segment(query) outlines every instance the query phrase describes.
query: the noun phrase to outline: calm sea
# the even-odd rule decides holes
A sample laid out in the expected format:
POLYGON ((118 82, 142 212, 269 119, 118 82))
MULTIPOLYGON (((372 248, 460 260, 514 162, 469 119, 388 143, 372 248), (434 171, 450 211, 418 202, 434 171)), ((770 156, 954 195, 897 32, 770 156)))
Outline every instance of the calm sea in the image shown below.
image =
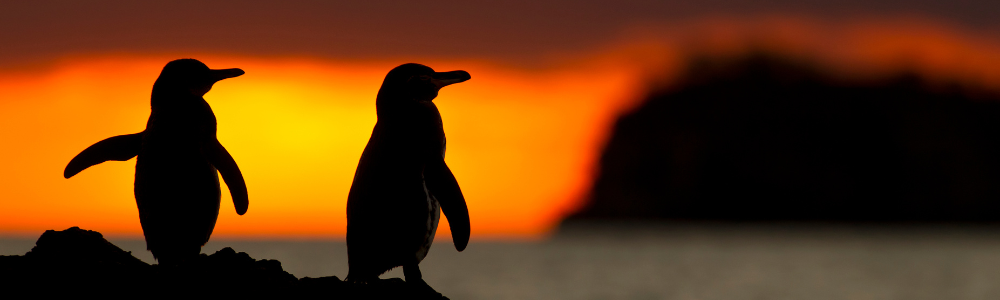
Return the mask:
MULTIPOLYGON (((1000 227, 860 227, 773 225, 734 226, 670 226, 578 227, 545 241, 531 242, 472 242, 465 252, 456 252, 449 240, 438 241, 421 266, 425 280, 439 291, 453 299, 723 299, 729 300, 784 299, 898 299, 902 300, 983 299, 1000 299, 1000 227)), ((279 259, 286 270, 298 277, 346 276, 346 245, 341 241, 251 241, 213 240, 203 249, 206 254, 228 246, 257 259, 279 259)), ((0 255, 23 254, 32 247, 34 240, 0 238, 0 255)), ((152 261, 141 240, 112 240, 115 244, 148 262, 152 261)), ((382 277, 402 277, 402 271, 397 269, 382 277)))

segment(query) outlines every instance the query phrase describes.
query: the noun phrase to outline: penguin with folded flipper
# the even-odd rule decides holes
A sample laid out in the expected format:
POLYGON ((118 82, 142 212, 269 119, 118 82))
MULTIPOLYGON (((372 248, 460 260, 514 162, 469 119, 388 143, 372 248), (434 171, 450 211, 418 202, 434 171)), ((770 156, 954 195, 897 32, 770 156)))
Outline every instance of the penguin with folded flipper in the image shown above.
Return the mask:
POLYGON ((363 152, 348 196, 347 211, 347 238, 349 269, 347 280, 351 282, 366 282, 377 280, 380 274, 402 265, 406 281, 431 289, 422 279, 418 264, 427 254, 433 240, 442 209, 448 219, 455 247, 462 252, 468 244, 470 231, 469 216, 465 200, 455 178, 444 161, 445 140, 440 113, 432 101, 441 87, 471 79, 466 71, 436 72, 427 66, 411 63, 396 67, 387 74, 376 98, 377 121, 369 141, 363 152))
POLYGON ((89 167, 109 160, 124 161, 137 156, 134 190, 140 221, 149 250, 161 265, 177 265, 197 257, 213 231, 219 212, 221 193, 218 176, 219 172, 230 190, 237 213, 242 216, 248 209, 248 197, 245 182, 235 161, 216 138, 217 123, 213 112, 203 97, 217 81, 245 74, 241 69, 210 69, 200 61, 193 59, 180 59, 169 62, 163 69, 153 86, 151 101, 151 113, 145 130, 138 133, 112 137, 93 144, 71 160, 64 171, 64 177, 69 178, 89 167))

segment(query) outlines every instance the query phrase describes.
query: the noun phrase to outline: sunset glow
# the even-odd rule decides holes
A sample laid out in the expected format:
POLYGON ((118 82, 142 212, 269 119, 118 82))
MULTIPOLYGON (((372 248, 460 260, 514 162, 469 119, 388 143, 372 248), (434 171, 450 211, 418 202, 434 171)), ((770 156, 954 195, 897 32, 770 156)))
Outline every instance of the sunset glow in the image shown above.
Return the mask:
MULTIPOLYGON (((239 163, 249 188, 251 204, 248 214, 237 216, 226 191, 214 237, 339 237, 346 231, 345 201, 359 157, 376 121, 374 98, 386 71, 394 67, 393 63, 351 64, 304 60, 272 61, 204 56, 199 58, 214 68, 242 67, 248 74, 218 83, 206 97, 219 121, 219 139, 239 163)), ((594 121, 609 118, 617 100, 622 100, 634 79, 619 70, 597 70, 597 76, 567 71, 528 73, 471 63, 426 63, 440 70, 464 69, 473 74, 473 80, 444 89, 436 100, 443 115, 448 141, 447 160, 462 186, 468 201, 475 236, 536 236, 547 231, 582 196, 590 175, 588 160, 595 155, 604 123, 594 121)), ((0 82, 2 131, 0 139, 17 142, 4 144, 2 163, 7 169, 0 179, 6 209, 0 211, 0 231, 33 234, 45 229, 79 226, 113 235, 137 236, 141 234, 132 191, 135 160, 99 164, 68 180, 60 177, 67 161, 92 143, 111 136, 142 131, 149 113, 149 89, 167 58, 131 57, 127 58, 99 58, 60 65, 50 72, 4 77, 0 82)))
MULTIPOLYGON (((236 215, 227 190, 223 191, 222 207, 213 238, 342 238, 346 229, 346 200, 357 162, 376 121, 374 99, 386 71, 408 60, 354 62, 308 58, 268 58, 186 53, 174 55, 98 55, 69 58, 45 68, 0 72, 0 164, 6 172, 0 172, 0 234, 34 236, 45 230, 78 226, 112 236, 141 237, 132 187, 135 161, 107 162, 90 168, 67 180, 60 175, 67 162, 86 147, 107 137, 143 131, 148 114, 150 89, 165 62, 182 57, 198 58, 213 68, 243 68, 247 75, 219 82, 206 96, 219 122, 218 138, 238 162, 249 188, 250 208, 245 216, 236 215)), ((955 30, 919 22, 874 23, 860 22, 843 27, 791 19, 768 19, 764 21, 718 21, 644 30, 633 38, 555 66, 532 70, 479 61, 418 61, 441 71, 462 69, 472 74, 472 80, 443 89, 435 102, 441 111, 448 140, 447 159, 465 194, 470 211, 473 238, 543 238, 563 216, 582 204, 602 146, 615 118, 638 100, 652 82, 669 82, 681 68, 683 58, 690 53, 739 53, 758 46, 812 59, 834 69, 855 74, 911 69, 939 79, 956 80, 994 88, 1000 87, 1000 45, 993 40, 964 35, 955 30)), ((442 224, 438 237, 450 237, 447 224, 442 224)))

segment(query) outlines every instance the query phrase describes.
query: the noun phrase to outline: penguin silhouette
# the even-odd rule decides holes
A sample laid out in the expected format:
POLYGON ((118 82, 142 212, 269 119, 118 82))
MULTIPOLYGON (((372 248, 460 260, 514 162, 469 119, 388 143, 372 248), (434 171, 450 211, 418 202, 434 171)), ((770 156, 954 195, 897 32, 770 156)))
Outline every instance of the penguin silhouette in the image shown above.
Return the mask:
POLYGON ((361 156, 348 197, 347 210, 347 240, 349 267, 348 282, 366 282, 377 280, 379 275, 398 266, 403 266, 405 281, 429 288, 422 278, 418 264, 427 254, 433 240, 442 209, 448 219, 456 250, 463 251, 468 243, 470 231, 468 210, 458 183, 444 161, 445 140, 440 113, 432 101, 441 87, 471 79, 466 71, 437 72, 426 66, 412 63, 398 66, 387 74, 376 98, 377 121, 370 139, 361 156))
POLYGON ((137 156, 134 190, 140 221, 148 248, 160 264, 178 264, 198 256, 201 248, 209 239, 218 218, 221 193, 218 177, 219 172, 230 190, 238 214, 242 215, 248 210, 248 197, 245 182, 235 161, 216 138, 217 123, 213 112, 203 97, 217 81, 245 74, 241 69, 210 69, 200 61, 193 59, 178 59, 166 64, 153 86, 151 100, 151 113, 144 131, 138 133, 111 137, 91 145, 72 159, 64 171, 64 177, 69 178, 89 167, 109 160, 124 161, 137 156))

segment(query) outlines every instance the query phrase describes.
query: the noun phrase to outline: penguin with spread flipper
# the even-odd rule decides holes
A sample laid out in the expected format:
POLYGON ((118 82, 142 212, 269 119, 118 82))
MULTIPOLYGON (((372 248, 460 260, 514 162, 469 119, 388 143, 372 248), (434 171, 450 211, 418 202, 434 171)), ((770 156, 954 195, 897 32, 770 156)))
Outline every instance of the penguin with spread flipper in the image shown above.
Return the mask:
POLYGON ((396 67, 387 74, 376 98, 377 121, 370 139, 361 156, 348 197, 347 210, 347 237, 349 272, 347 280, 353 282, 366 282, 377 280, 380 274, 402 265, 406 282, 430 288, 422 279, 418 264, 427 254, 433 240, 442 209, 448 219, 455 247, 462 252, 468 244, 470 232, 468 209, 457 181, 445 162, 445 138, 440 113, 432 101, 442 87, 471 79, 466 71, 436 72, 427 66, 411 63, 396 67))
POLYGON ((233 158, 216 138, 217 123, 213 111, 203 97, 217 81, 245 74, 241 69, 210 69, 200 61, 193 59, 180 59, 169 62, 163 69, 153 86, 151 101, 151 113, 144 131, 138 133, 112 137, 91 145, 71 160, 64 171, 64 177, 69 178, 89 167, 109 160, 124 161, 137 156, 134 190, 140 221, 148 248, 160 264, 174 265, 188 261, 200 254, 201 248, 209 239, 218 218, 221 196, 219 172, 229 188, 238 214, 242 215, 248 210, 248 194, 242 174, 233 158))

